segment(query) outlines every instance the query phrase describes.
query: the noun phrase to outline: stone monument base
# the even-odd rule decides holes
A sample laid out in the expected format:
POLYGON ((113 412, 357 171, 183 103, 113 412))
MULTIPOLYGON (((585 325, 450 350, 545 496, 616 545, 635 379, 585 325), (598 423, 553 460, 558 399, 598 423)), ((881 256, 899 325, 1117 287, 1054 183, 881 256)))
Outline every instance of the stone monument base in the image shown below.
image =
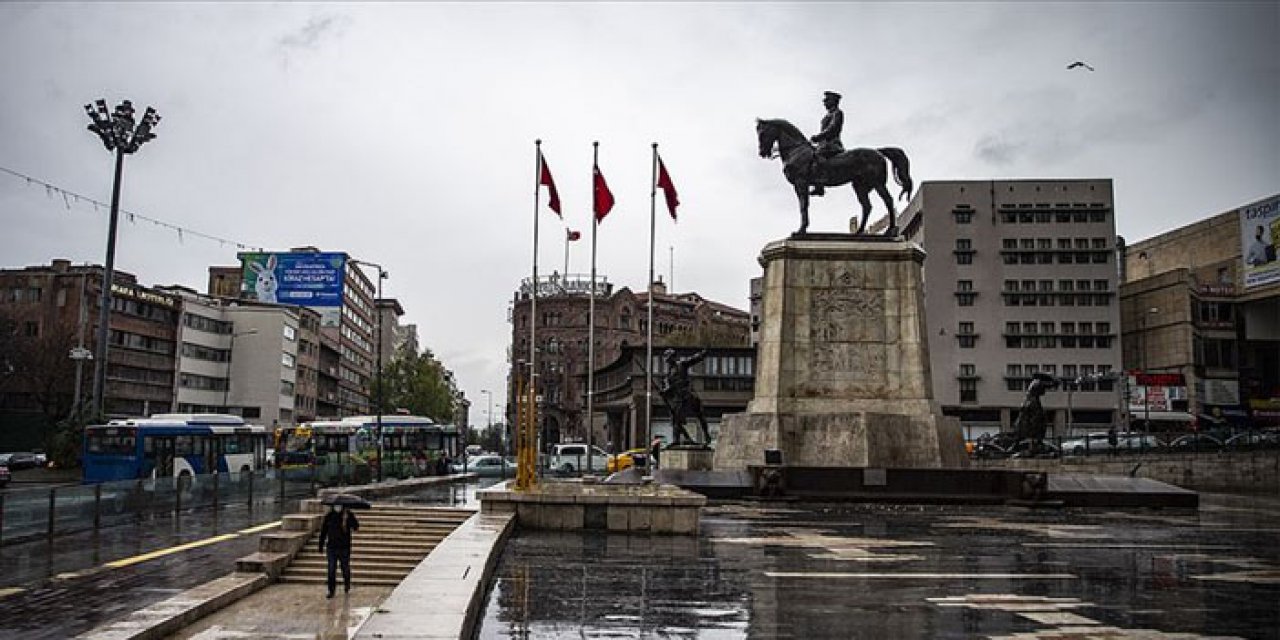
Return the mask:
POLYGON ((688 471, 710 471, 713 467, 714 451, 708 447, 701 446, 694 448, 681 448, 678 444, 662 451, 659 459, 661 469, 688 471))
POLYGON ((781 450, 783 465, 818 467, 949 468, 967 466, 962 432, 958 419, 945 416, 896 414, 872 412, 843 412, 819 414, 758 413, 729 414, 724 417, 714 456, 714 469, 719 470, 745 470, 749 466, 765 464, 764 451, 770 449, 781 450))

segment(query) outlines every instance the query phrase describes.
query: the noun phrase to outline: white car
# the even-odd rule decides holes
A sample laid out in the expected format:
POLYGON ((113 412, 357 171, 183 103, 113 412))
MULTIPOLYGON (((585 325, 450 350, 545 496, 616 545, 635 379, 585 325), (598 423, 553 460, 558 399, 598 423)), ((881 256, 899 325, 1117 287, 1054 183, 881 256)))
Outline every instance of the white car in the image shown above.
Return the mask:
POLYGON ((588 460, 588 446, 584 443, 555 444, 548 459, 548 468, 554 471, 567 474, 573 474, 588 468, 588 461, 592 472, 605 473, 609 455, 597 446, 591 446, 591 454, 588 460))

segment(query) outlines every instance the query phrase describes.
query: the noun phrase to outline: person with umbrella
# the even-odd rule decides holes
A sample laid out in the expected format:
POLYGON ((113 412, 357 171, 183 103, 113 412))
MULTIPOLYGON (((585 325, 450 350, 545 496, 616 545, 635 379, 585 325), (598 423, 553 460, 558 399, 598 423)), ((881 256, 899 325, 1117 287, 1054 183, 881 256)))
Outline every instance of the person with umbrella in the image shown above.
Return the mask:
POLYGON ((333 598, 336 588, 336 569, 340 562, 343 576, 344 592, 350 592, 351 578, 350 561, 352 536, 359 528, 359 522, 352 510, 356 508, 370 508, 369 503, 357 496, 349 494, 326 495, 322 503, 331 506, 321 525, 319 539, 319 551, 325 554, 327 542, 327 598, 333 598))

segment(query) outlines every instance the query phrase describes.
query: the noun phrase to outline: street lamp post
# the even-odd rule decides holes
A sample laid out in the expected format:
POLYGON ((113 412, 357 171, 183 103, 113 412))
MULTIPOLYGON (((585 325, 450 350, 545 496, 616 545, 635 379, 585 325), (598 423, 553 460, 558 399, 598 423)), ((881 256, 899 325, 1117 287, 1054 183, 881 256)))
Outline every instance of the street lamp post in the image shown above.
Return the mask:
MULTIPOLYGON (((491 391, 482 389, 480 393, 486 396, 488 400, 487 419, 487 424, 486 433, 492 435, 493 423, 493 404, 491 391)), ((501 466, 503 479, 505 479, 505 457, 501 466)), ((465 468, 467 456, 465 446, 464 448, 463 454, 464 466, 464 470, 465 468)))
MULTIPOLYGON (((1147 325, 1147 321, 1148 317, 1159 313, 1160 309, 1156 307, 1150 307, 1141 316, 1142 336, 1140 356, 1140 366, 1139 371, 1140 375, 1145 375, 1146 371, 1147 325)), ((1151 396, 1148 384, 1141 385, 1143 396, 1144 422, 1143 433, 1151 432, 1150 423, 1150 406, 1151 396)))
POLYGON ((91 122, 88 129, 98 135, 107 150, 116 153, 106 254, 100 303, 94 373, 92 410, 95 416, 101 415, 103 409, 106 377, 111 297, 111 285, 113 281, 115 247, 118 224, 119 201, 124 155, 136 152, 141 145, 156 137, 151 131, 161 119, 153 107, 147 107, 140 122, 135 122, 133 105, 128 99, 117 105, 114 112, 109 112, 106 101, 99 98, 93 105, 84 105, 91 122))
POLYGON ((382 427, 384 395, 382 371, 383 367, 382 351, 383 335, 383 314, 376 304, 382 297, 382 281, 389 277, 389 273, 385 271, 380 264, 357 260, 351 260, 354 264, 373 267, 377 270, 378 277, 376 298, 374 308, 377 317, 376 356, 376 373, 375 384, 377 388, 375 403, 376 407, 377 470, 377 479, 380 483, 383 479, 383 448, 382 427))
POLYGON ((223 410, 223 414, 229 414, 229 393, 231 385, 232 375, 232 364, 235 339, 240 336, 255 335, 258 333, 257 329, 249 329, 241 332, 233 332, 230 336, 230 341, 227 354, 226 379, 224 387, 223 410))

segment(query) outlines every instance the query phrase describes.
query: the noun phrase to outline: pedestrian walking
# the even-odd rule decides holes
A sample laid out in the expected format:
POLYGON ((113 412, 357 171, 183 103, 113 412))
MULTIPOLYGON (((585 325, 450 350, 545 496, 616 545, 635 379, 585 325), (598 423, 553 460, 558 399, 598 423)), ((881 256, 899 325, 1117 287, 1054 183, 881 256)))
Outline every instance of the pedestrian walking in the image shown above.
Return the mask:
POLYGON ((331 505, 330 511, 325 515, 320 529, 319 550, 327 556, 327 598, 331 598, 335 595, 337 566, 340 562, 343 576, 344 592, 350 592, 351 578, 350 563, 352 536, 359 528, 359 523, 354 513, 340 505, 331 505), (328 547, 326 552, 326 542, 328 547))
POLYGON ((655 470, 659 468, 659 461, 662 443, 661 436, 655 436, 652 441, 650 447, 650 456, 652 463, 652 469, 655 470))
POLYGON ((1118 436, 1115 425, 1111 425, 1108 431, 1107 440, 1110 447, 1110 452, 1112 456, 1116 455, 1116 451, 1118 444, 1118 436))

